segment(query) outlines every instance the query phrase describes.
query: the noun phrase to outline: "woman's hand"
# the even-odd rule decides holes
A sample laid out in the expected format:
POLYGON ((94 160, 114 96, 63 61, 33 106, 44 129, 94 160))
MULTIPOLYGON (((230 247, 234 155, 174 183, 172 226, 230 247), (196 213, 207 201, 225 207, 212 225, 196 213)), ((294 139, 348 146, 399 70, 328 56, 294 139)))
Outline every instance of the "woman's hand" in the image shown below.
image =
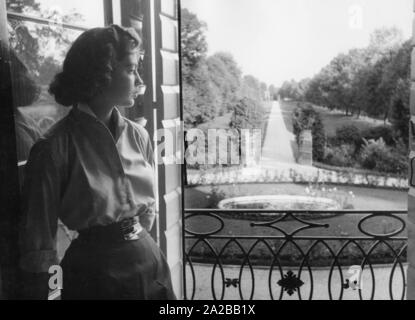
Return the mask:
POLYGON ((148 206, 145 206, 141 209, 140 209, 138 213, 139 217, 139 221, 142 226, 148 231, 151 231, 155 218, 155 202, 154 202, 148 206))

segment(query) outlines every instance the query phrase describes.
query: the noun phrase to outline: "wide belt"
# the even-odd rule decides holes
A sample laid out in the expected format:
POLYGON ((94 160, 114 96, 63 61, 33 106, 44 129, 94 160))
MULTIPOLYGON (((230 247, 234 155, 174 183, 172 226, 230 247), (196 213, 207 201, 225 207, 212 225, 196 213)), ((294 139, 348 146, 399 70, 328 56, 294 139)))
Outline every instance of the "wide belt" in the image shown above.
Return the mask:
POLYGON ((115 242, 136 240, 140 238, 145 233, 143 228, 139 222, 139 216, 134 216, 134 217, 123 219, 122 221, 114 223, 104 226, 96 226, 81 230, 78 231, 79 235, 78 237, 79 241, 83 242, 94 243, 108 243, 115 242))

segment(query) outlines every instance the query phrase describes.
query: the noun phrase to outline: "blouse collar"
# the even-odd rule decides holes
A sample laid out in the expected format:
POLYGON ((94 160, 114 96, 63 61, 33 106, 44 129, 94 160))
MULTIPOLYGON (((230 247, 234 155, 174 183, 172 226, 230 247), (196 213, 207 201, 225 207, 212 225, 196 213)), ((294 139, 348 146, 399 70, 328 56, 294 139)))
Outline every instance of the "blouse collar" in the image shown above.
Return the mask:
MULTIPOLYGON (((116 106, 114 108, 112 112, 112 117, 114 118, 116 126, 116 136, 115 138, 116 142, 123 131, 126 125, 126 121, 116 106)), ((79 104, 75 105, 73 109, 75 114, 82 115, 88 115, 94 118, 96 122, 103 124, 101 120, 99 120, 95 113, 91 109, 88 104, 82 103, 77 103, 79 104)))

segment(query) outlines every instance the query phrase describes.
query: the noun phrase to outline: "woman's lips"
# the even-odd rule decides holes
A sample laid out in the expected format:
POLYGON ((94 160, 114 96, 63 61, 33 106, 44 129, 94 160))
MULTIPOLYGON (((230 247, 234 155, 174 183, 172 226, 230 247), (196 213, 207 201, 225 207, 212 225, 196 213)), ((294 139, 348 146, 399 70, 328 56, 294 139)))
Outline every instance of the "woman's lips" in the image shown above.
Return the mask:
POLYGON ((145 88, 145 86, 141 86, 139 87, 135 90, 133 92, 131 95, 135 98, 136 98, 140 95, 144 94, 146 86, 145 88))
POLYGON ((144 85, 140 85, 142 86, 139 86, 137 90, 138 94, 144 94, 146 89, 146 86, 144 85))

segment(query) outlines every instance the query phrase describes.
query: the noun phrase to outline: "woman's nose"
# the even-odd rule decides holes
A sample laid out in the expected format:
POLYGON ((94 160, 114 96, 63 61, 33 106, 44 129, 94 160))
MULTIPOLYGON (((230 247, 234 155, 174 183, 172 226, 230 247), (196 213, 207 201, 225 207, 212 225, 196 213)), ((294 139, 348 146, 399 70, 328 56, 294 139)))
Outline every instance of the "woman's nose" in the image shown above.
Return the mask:
POLYGON ((138 86, 143 85, 144 83, 138 71, 136 71, 135 74, 136 74, 135 81, 135 85, 138 86))

